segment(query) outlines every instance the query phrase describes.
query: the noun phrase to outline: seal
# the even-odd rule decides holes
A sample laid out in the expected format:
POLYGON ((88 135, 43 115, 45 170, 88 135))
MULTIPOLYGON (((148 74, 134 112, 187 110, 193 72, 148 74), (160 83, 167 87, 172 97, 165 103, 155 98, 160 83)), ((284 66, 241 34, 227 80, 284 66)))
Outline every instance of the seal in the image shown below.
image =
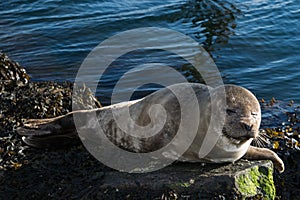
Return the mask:
MULTIPOLYGON (((181 113, 180 104, 172 89, 179 88, 179 91, 183 91, 188 88, 192 88, 198 100, 200 113, 199 126, 195 137, 192 143, 182 156, 180 160, 190 162, 211 162, 215 163, 234 162, 242 158, 254 160, 271 160, 275 168, 280 172, 284 172, 284 163, 274 152, 266 148, 255 147, 250 145, 253 139, 259 136, 259 130, 261 119, 261 111, 259 103, 254 95, 248 90, 242 87, 234 85, 226 85, 214 88, 202 84, 192 83, 180 83, 159 90, 141 99, 132 101, 124 102, 92 110, 82 110, 74 111, 59 117, 48 119, 32 119, 25 121, 24 126, 17 129, 18 134, 24 136, 24 142, 31 146, 40 147, 51 145, 51 141, 57 144, 56 138, 64 141, 77 136, 76 129, 86 129, 91 130, 95 123, 92 116, 96 115, 99 123, 107 138, 117 146, 128 151, 140 153, 152 152, 161 148, 170 143, 178 131, 181 118, 181 113), (130 116, 134 122, 140 126, 157 127, 160 121, 159 117, 161 112, 165 112, 166 116, 165 123, 157 134, 146 137, 136 137, 127 133, 124 129, 120 128, 115 119, 114 113, 123 113, 129 110, 130 116), (202 155, 200 150, 206 143, 205 139, 207 134, 215 134, 207 138, 214 138, 215 142, 213 146, 209 151, 202 155), (217 106, 216 115, 223 113, 225 116, 224 124, 217 120, 212 120, 212 105, 217 106), (74 120, 74 115, 80 115, 81 121, 75 125, 74 120), (160 105, 165 109, 153 109, 153 105, 160 105), (225 91, 225 98, 221 98, 222 91, 225 91), (208 129, 212 125, 213 129, 208 129)), ((189 103, 190 97, 185 96, 186 104, 189 103)), ((128 131, 133 131, 134 127, 128 126, 128 131)), ((142 136, 146 133, 138 132, 142 136)))

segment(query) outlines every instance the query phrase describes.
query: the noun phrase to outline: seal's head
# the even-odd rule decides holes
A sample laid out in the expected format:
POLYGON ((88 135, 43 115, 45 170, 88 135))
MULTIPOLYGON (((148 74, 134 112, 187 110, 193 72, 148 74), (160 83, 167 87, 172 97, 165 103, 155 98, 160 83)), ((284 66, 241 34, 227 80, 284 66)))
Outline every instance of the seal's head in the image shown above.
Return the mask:
POLYGON ((255 138, 259 135, 259 130, 261 119, 261 111, 259 103, 256 97, 248 90, 242 87, 234 85, 225 85, 224 88, 216 88, 215 91, 218 95, 221 91, 225 91, 225 97, 226 103, 222 100, 217 102, 219 105, 219 109, 222 109, 223 112, 225 112, 225 121, 224 125, 222 129, 222 133, 233 141, 240 142, 255 138))

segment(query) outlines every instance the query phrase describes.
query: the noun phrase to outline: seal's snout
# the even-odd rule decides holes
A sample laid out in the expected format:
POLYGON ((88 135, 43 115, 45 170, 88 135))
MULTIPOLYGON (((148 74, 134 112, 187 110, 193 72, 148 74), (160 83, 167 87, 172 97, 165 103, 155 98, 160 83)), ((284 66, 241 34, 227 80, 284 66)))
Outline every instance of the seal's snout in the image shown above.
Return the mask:
POLYGON ((251 130, 252 132, 253 126, 254 125, 248 125, 250 124, 244 123, 242 121, 241 125, 245 130, 250 132, 251 130))
POLYGON ((240 124, 243 130, 244 128, 245 132, 244 138, 247 139, 251 139, 252 137, 252 139, 256 138, 259 134, 259 132, 260 131, 256 130, 256 126, 255 128, 254 125, 250 123, 240 122, 240 124))

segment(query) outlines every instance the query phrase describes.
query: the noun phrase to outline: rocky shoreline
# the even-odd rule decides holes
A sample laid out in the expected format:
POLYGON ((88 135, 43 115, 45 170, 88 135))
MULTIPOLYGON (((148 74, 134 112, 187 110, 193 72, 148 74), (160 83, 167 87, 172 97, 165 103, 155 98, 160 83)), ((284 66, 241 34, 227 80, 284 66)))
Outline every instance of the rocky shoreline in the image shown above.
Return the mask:
MULTIPOLYGON (((275 195, 266 194, 271 192, 262 185, 255 185, 255 193, 240 189, 244 186, 238 184, 240 179, 231 177, 246 177, 256 169, 261 169, 257 177, 262 176, 261 171, 273 169, 269 161, 259 162, 251 162, 242 160, 234 164, 224 165, 200 165, 177 163, 157 172, 148 174, 126 174, 115 171, 104 166, 87 152, 79 140, 74 139, 63 148, 56 147, 51 149, 39 149, 31 148, 25 145, 15 131, 17 127, 22 125, 22 119, 35 118, 47 118, 62 115, 72 110, 72 92, 73 84, 68 82, 31 82, 23 67, 11 60, 4 54, 0 52, 0 195, 0 199, 89 199, 93 198, 104 199, 141 199, 145 198, 156 199, 195 199, 199 198, 206 199, 238 199, 242 198, 253 199, 273 199, 275 195), (221 180, 225 180, 228 188, 222 185, 223 190, 219 193, 213 190, 212 184, 216 183, 221 180), (207 183, 207 188, 202 182, 207 183), (210 179, 215 181, 209 183, 210 179)), ((286 166, 286 170, 283 174, 273 173, 277 199, 299 199, 300 169, 299 138, 300 110, 299 106, 293 102, 282 102, 272 99, 268 102, 262 99, 261 103, 263 115, 262 128, 269 142, 268 147, 276 151, 283 160, 286 166)), ((88 104, 92 107, 99 107, 99 103, 88 89, 83 87, 85 98, 89 95, 88 102, 81 102, 80 96, 75 100, 79 103, 88 104)))

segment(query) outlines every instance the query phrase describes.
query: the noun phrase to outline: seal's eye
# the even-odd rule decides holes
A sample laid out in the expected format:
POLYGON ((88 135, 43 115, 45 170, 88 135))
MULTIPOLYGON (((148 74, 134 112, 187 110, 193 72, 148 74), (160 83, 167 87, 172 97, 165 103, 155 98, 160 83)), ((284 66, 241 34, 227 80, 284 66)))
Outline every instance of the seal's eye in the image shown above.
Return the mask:
POLYGON ((237 111, 232 109, 226 109, 227 114, 231 115, 232 114, 237 113, 237 111))
POLYGON ((255 112, 251 112, 251 115, 256 116, 259 114, 255 112))

